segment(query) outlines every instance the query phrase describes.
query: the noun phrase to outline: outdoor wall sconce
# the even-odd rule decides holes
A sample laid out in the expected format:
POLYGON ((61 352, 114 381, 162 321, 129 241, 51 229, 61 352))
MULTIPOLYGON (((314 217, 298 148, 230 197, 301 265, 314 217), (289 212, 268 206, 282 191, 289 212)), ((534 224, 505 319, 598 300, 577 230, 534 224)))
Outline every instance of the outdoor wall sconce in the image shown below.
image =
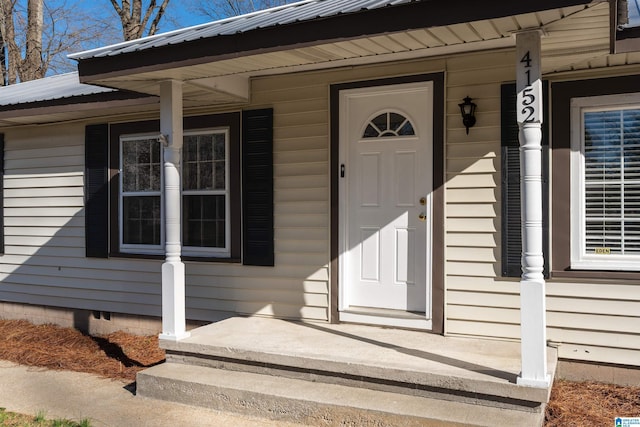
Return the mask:
POLYGON ((473 127, 476 122, 475 113, 476 107, 477 107, 475 103, 471 102, 473 100, 468 96, 463 99, 463 103, 458 104, 461 112, 463 125, 466 127, 466 134, 469 135, 469 128, 473 127))

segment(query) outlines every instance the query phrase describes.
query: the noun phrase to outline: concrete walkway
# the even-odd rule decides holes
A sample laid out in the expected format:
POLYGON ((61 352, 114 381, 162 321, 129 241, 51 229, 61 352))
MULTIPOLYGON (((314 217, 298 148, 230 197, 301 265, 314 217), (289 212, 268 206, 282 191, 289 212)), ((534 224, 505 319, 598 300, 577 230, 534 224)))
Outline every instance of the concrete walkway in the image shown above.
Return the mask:
POLYGON ((77 421, 88 419, 93 427, 194 426, 239 426, 292 427, 300 425, 219 412, 202 408, 136 397, 127 387, 127 383, 100 378, 89 374, 64 371, 55 371, 38 368, 27 367, 0 360, 0 406, 9 411, 32 415, 43 413, 47 419, 63 418, 77 421))

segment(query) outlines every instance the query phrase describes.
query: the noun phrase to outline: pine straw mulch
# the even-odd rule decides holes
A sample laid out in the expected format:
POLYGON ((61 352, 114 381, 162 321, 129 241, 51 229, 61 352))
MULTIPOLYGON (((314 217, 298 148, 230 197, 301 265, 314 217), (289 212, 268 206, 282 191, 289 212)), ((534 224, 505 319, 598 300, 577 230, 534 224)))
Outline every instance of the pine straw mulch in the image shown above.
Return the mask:
MULTIPOLYGON (((157 336, 136 336, 122 332, 118 332, 102 336, 89 336, 71 328, 64 328, 53 325, 34 325, 26 321, 0 320, 0 358, 24 365, 53 369, 85 372, 109 378, 130 381, 135 381, 135 376, 138 371, 162 362, 165 357, 164 351, 159 348, 157 336)), ((554 384, 547 410, 545 427, 569 426, 574 427, 586 427, 614 425, 614 417, 640 417, 640 387, 625 387, 588 382, 580 383, 558 380, 554 384)))
POLYGON ((137 336, 122 332, 117 332, 102 336, 92 336, 86 335, 73 328, 64 328, 53 325, 34 325, 24 320, 0 320, 0 358, 24 365, 53 369, 85 372, 109 378, 134 381, 137 372, 161 362, 165 359, 164 351, 159 348, 157 336, 137 336))
POLYGON ((564 380, 555 380, 550 399, 547 409, 545 427, 574 426, 613 426, 616 417, 640 417, 640 387, 620 386, 590 382, 577 383, 564 380))

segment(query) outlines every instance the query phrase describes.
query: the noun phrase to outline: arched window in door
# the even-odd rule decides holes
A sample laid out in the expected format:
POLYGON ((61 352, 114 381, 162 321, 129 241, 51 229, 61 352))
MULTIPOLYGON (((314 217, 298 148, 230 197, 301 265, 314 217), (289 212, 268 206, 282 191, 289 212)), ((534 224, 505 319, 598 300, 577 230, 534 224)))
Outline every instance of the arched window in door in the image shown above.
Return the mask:
POLYGON ((363 139, 376 138, 392 137, 411 136, 415 136, 415 132, 414 127, 408 118, 401 114, 394 112, 384 112, 371 120, 365 129, 362 137, 363 139))

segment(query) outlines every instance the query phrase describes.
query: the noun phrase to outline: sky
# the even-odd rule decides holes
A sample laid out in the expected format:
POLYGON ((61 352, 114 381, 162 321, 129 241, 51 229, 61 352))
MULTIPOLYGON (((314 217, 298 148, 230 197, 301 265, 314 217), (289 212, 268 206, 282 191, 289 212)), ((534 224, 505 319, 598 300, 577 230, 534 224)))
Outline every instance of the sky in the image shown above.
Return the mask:
MULTIPOLYGON (((214 19, 197 11, 197 3, 217 4, 212 0, 170 0, 167 9, 160 22, 158 33, 163 33, 177 29, 210 22, 214 19)), ((117 43, 122 41, 121 29, 119 19, 112 5, 110 0, 45 0, 45 4, 52 4, 65 3, 69 6, 72 5, 84 11, 91 18, 95 16, 109 19, 109 22, 113 22, 113 31, 108 31, 109 34, 104 34, 102 38, 110 38, 107 42, 103 40, 96 40, 93 47, 103 46, 107 44, 117 43)), ((299 0, 274 0, 270 1, 250 1, 257 7, 267 4, 292 3, 299 0)), ((150 0, 143 0, 143 7, 148 4, 150 0)), ((26 0, 17 0, 20 2, 26 2, 26 0)), ((163 0, 156 0, 158 4, 163 0)))
MULTIPOLYGON (((50 68, 47 75, 56 74, 76 70, 76 62, 66 58, 66 54, 82 51, 122 42, 122 29, 119 18, 109 0, 45 0, 46 7, 55 8, 62 4, 66 4, 66 7, 77 11, 82 25, 86 25, 85 22, 94 19, 99 19, 109 24, 106 28, 102 27, 98 30, 99 35, 83 42, 81 46, 73 49, 58 56, 56 61, 50 68)), ((200 24, 212 21, 212 18, 198 14, 195 10, 195 0, 170 0, 166 11, 161 20, 157 33, 163 33, 177 29, 200 24)), ((26 5, 26 0, 18 0, 21 4, 23 1, 26 5)), ((144 0, 145 5, 149 0, 144 0)))
MULTIPOLYGON (((167 9, 160 22, 159 32, 166 32, 211 21, 211 18, 200 15, 195 11, 195 0, 170 0, 167 9)), ((118 18, 114 9, 109 0, 67 0, 66 3, 75 3, 87 13, 91 16, 109 17, 113 22, 115 27, 120 30, 118 18)))
MULTIPOLYGON (((56 21, 56 28, 60 34, 61 29, 65 29, 64 33, 91 34, 89 38, 55 56, 47 71, 47 75, 59 74, 77 70, 76 62, 67 58, 67 54, 80 52, 123 42, 122 27, 119 18, 112 5, 110 0, 45 0, 45 7, 50 11, 71 11, 72 15, 67 12, 62 12, 64 15, 56 15, 60 21, 56 21), (94 34, 85 31, 86 28, 92 28, 94 34)), ((163 33, 204 23, 211 22, 212 18, 197 12, 196 7, 198 0, 170 0, 165 13, 160 21, 159 27, 156 34, 163 33)), ((17 0, 18 13, 25 15, 27 0, 17 0)), ((150 0, 143 0, 143 8, 148 4, 150 0)), ((287 0, 287 4, 296 0, 287 0)), ((17 32, 18 38, 23 37, 17 32)), ((158 4, 163 0, 156 0, 158 4)), ((49 16, 45 10, 45 16, 49 16)))

